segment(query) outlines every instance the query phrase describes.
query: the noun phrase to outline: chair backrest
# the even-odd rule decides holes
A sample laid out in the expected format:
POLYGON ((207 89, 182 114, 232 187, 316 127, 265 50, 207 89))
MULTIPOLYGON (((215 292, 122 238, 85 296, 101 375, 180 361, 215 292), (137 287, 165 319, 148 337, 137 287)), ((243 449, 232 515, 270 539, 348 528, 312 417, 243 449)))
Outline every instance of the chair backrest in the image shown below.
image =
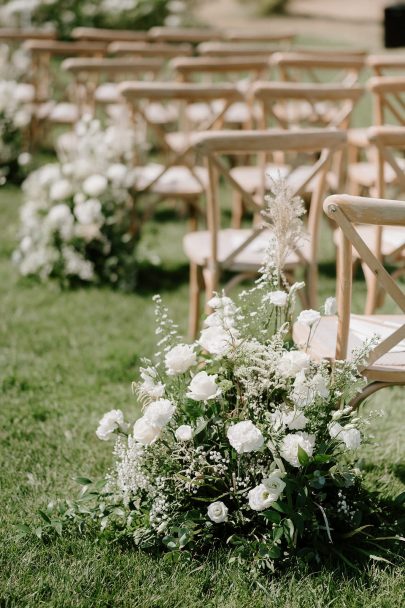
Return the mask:
POLYGON ((71 31, 71 36, 74 40, 89 41, 97 41, 107 44, 117 41, 140 42, 148 40, 148 31, 119 30, 88 27, 76 27, 71 31))
POLYGON ((158 76, 163 67, 163 62, 157 59, 127 58, 75 58, 64 60, 61 67, 72 75, 74 82, 74 96, 80 110, 95 110, 95 93, 98 85, 104 82, 115 83, 132 78, 136 80, 149 80, 158 76))
MULTIPOLYGON (((307 153, 311 157, 309 170, 299 179, 290 182, 294 195, 302 195, 306 192, 308 184, 317 177, 316 184, 312 191, 308 221, 308 230, 311 236, 310 257, 312 262, 317 263, 319 227, 323 201, 325 194, 327 176, 334 154, 345 146, 346 134, 341 131, 326 129, 287 131, 273 129, 264 131, 224 131, 220 133, 204 133, 194 136, 194 150, 205 159, 209 175, 209 189, 207 195, 207 220, 211 235, 211 254, 210 262, 213 268, 218 267, 218 232, 220 225, 220 199, 218 185, 220 176, 232 190, 237 192, 242 199, 246 207, 256 215, 263 209, 263 199, 265 191, 265 166, 262 164, 262 187, 259 196, 251 195, 232 175, 232 171, 223 156, 230 155, 256 155, 260 157, 279 153, 303 157, 307 153), (318 153, 318 160, 313 163, 312 158, 314 153, 318 153)), ((262 230, 262 225, 256 225, 251 234, 235 247, 220 265, 225 268, 229 264, 259 236, 262 230)), ((288 182, 290 176, 284 175, 288 182)))
POLYGON ((377 148, 377 198, 385 198, 387 186, 396 191, 389 193, 397 198, 400 194, 405 195, 405 175, 403 157, 404 159, 405 141, 405 127, 400 127, 381 126, 370 128, 367 133, 369 142, 377 148), (399 157, 395 152, 399 153, 399 157))
POLYGON ((149 38, 156 41, 163 42, 187 43, 196 44, 207 41, 219 40, 223 39, 223 33, 221 30, 212 28, 184 27, 175 27, 164 26, 160 27, 152 27, 149 31, 149 38))
POLYGON ((398 76, 405 75, 405 55, 397 55, 385 54, 383 55, 369 55, 367 59, 367 64, 373 71, 376 76, 398 76))
POLYGON ((365 57, 360 55, 356 56, 352 56, 345 54, 340 54, 337 50, 333 55, 313 54, 294 52, 282 52, 272 55, 271 60, 271 65, 277 69, 281 80, 291 82, 309 82, 318 83, 327 82, 330 84, 334 82, 348 85, 352 85, 358 82, 359 76, 365 65, 365 57))
POLYGON ((229 29, 224 31, 224 39, 233 42, 250 42, 255 43, 259 42, 270 43, 276 43, 283 42, 292 43, 297 35, 292 32, 272 32, 262 30, 241 28, 236 28, 234 29, 229 29))
POLYGON ((373 121, 375 125, 394 124, 405 126, 405 77, 374 77, 369 80, 367 86, 373 95, 374 105, 373 111, 374 117, 373 121))
MULTIPOLYGON (((334 195, 327 198, 324 203, 324 212, 337 223, 342 233, 341 244, 339 248, 338 275, 338 325, 336 349, 336 359, 345 359, 347 355, 349 339, 353 273, 352 268, 353 247, 356 250, 362 262, 369 268, 384 291, 390 295, 401 311, 405 315, 405 294, 394 279, 390 275, 360 235, 356 226, 363 224, 379 226, 390 226, 405 227, 405 205, 402 201, 341 195, 334 195)), ((369 366, 405 339, 405 323, 390 335, 382 340, 371 350, 365 367, 369 366)))
POLYGON ((194 53, 191 45, 187 43, 175 44, 152 42, 112 42, 108 47, 108 53, 114 55, 137 56, 147 58, 157 58, 167 60, 171 59, 175 57, 190 56, 194 53))
MULTIPOLYGON (((206 42, 202 43, 197 46, 197 51, 199 55, 208 56, 246 56, 269 57, 274 53, 280 52, 280 45, 265 43, 261 43, 257 41, 247 42, 214 41, 212 42, 206 42)), ((294 46, 291 51, 300 55, 308 55, 326 58, 338 56, 343 58, 346 57, 365 57, 368 53, 361 49, 346 49, 326 47, 321 48, 311 47, 300 47, 294 46)))
POLYGON ((53 30, 47 30, 31 28, 0 28, 0 42, 16 43, 20 43, 26 40, 54 40, 56 37, 56 32, 53 30))
POLYGON ((269 65, 267 58, 247 57, 217 58, 207 57, 194 57, 190 58, 179 58, 173 59, 170 63, 170 67, 182 82, 223 80, 221 81, 234 81, 239 79, 244 76, 247 77, 247 82, 252 82, 264 77, 269 65))

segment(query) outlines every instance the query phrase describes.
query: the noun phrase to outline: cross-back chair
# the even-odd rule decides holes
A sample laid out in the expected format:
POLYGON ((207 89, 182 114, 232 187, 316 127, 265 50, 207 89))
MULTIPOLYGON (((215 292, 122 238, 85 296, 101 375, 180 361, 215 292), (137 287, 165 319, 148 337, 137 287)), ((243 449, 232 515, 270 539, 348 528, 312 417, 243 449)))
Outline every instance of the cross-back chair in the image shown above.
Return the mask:
POLYGON ((56 32, 52 29, 48 30, 33 28, 0 28, 0 42, 6 42, 10 44, 19 44, 27 40, 56 40, 56 32))
POLYGON ((306 269, 308 281, 305 302, 314 305, 317 291, 318 236, 322 202, 325 194, 327 175, 334 154, 341 149, 345 142, 345 133, 335 130, 320 129, 285 132, 281 130, 251 131, 224 131, 220 133, 208 133, 195 136, 194 148, 199 156, 204 157, 209 177, 209 186, 207 196, 207 230, 192 232, 185 236, 183 246, 190 263, 190 305, 189 332, 193 337, 197 332, 200 314, 200 295, 205 290, 206 303, 218 288, 222 272, 232 272, 234 276, 224 289, 229 289, 243 279, 256 275, 262 264, 264 254, 271 232, 264 229, 258 218, 263 207, 265 189, 265 165, 262 166, 262 175, 257 177, 261 192, 256 195, 245 189, 234 178, 226 160, 226 155, 256 155, 260 157, 281 152, 285 155, 300 156, 302 163, 304 155, 309 155, 311 166, 305 177, 290 183, 294 194, 301 195, 306 191, 308 182, 318 177, 316 185, 311 194, 311 204, 308 220, 308 239, 288 257, 286 271, 291 276, 298 267, 306 269), (224 194, 219 192, 219 179, 232 191, 237 191, 247 208, 251 210, 254 216, 252 227, 244 229, 221 228, 221 199, 224 194), (313 153, 318 153, 318 161, 312 162, 313 153))
POLYGON ((367 58, 367 64, 373 71, 376 76, 405 76, 405 56, 403 55, 382 54, 384 55, 369 55, 367 58))
POLYGON ((150 29, 148 33, 150 39, 160 42, 179 43, 188 42, 186 43, 196 44, 207 41, 219 40, 223 39, 223 33, 220 29, 210 28, 186 27, 157 26, 150 29))
POLYGON ((190 56, 193 54, 193 47, 188 43, 171 44, 163 42, 142 42, 120 41, 110 42, 108 49, 108 53, 112 55, 124 55, 132 57, 156 58, 167 61, 175 57, 190 56))
MULTIPOLYGON (((367 378, 368 384, 351 404, 358 405, 367 397, 382 388, 397 384, 405 384, 405 293, 386 269, 359 232, 358 227, 364 224, 369 225, 405 228, 405 206, 403 201, 357 197, 346 195, 332 195, 325 200, 324 209, 328 217, 336 222, 341 232, 341 246, 339 250, 337 288, 338 316, 322 317, 310 341, 308 352, 314 359, 340 360, 351 357, 354 349, 361 347, 365 339, 370 339, 376 334, 380 336, 380 340, 371 350, 361 370, 362 374, 367 378), (369 268, 385 292, 391 297, 401 314, 362 315, 351 314, 353 249, 369 268)), ((299 347, 307 343, 309 328, 297 322, 294 327, 294 338, 299 347)))
POLYGON ((258 43, 258 42, 267 43, 277 43, 284 42, 290 44, 294 41, 296 34, 293 32, 271 32, 262 30, 242 28, 234 28, 225 30, 223 37, 226 40, 233 42, 258 43))
POLYGON ((135 128, 145 128, 148 141, 153 141, 156 148, 162 152, 160 163, 150 162, 148 152, 145 158, 140 158, 138 163, 147 162, 136 168, 138 178, 136 188, 139 193, 155 195, 158 199, 167 198, 184 200, 189 207, 191 228, 195 228, 199 209, 198 201, 205 191, 208 179, 206 170, 196 164, 192 146, 192 135, 195 125, 190 125, 186 110, 188 105, 198 102, 210 104, 218 108, 216 112, 198 125, 198 129, 204 131, 216 128, 222 128, 226 112, 233 103, 244 98, 235 86, 228 84, 209 85, 192 83, 138 82, 128 82, 120 85, 120 92, 127 102, 135 128), (154 103, 176 105, 177 123, 173 132, 152 121, 147 111, 148 107, 154 103))
POLYGON ((101 42, 107 45, 112 42, 142 42, 148 40, 148 32, 146 31, 123 30, 89 27, 76 27, 71 31, 71 36, 74 40, 87 41, 92 41, 101 42))
POLYGON ((271 56, 271 64, 277 71, 282 81, 293 82, 310 82, 317 83, 328 82, 329 84, 338 83, 350 86, 358 82, 360 74, 366 64, 366 57, 361 55, 353 56, 342 54, 337 51, 332 55, 309 54, 291 51, 292 52, 280 52, 271 56))
MULTIPOLYGON (((363 88, 357 85, 350 87, 342 85, 314 84, 310 83, 258 82, 252 86, 252 96, 251 105, 259 104, 259 129, 274 128, 290 129, 320 127, 347 129, 353 109, 363 93, 363 88)), ((262 168, 255 165, 234 167, 232 171, 234 178, 246 189, 253 193, 257 190, 262 168)), ((333 166, 328 176, 328 183, 333 190, 337 190, 344 179, 344 156, 340 154, 335 157, 333 166)), ((267 170, 270 175, 280 172, 291 172, 291 167, 287 166, 282 156, 277 157, 273 156, 267 166, 267 170)), ((233 204, 233 226, 240 227, 244 211, 244 206, 240 198, 236 193, 233 204)), ((298 174, 307 171, 307 167, 297 167, 298 174)), ((307 184, 309 190, 315 186, 315 180, 307 184)))

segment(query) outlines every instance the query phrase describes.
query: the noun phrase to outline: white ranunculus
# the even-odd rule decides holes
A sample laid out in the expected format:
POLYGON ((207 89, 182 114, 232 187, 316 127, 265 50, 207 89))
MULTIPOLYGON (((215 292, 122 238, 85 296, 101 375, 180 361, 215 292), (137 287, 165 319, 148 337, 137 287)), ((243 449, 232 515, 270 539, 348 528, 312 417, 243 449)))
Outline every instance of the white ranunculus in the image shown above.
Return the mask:
POLYGON ((282 493, 285 487, 285 482, 281 479, 279 471, 274 471, 268 478, 264 479, 262 483, 248 492, 249 505, 252 510, 261 511, 270 507, 273 503, 277 501, 279 497, 282 493))
POLYGON ((324 311, 325 315, 329 316, 336 315, 337 311, 337 305, 336 298, 334 297, 329 297, 325 299, 324 307, 324 311))
POLYGON ((178 441, 186 442, 191 440, 193 436, 193 430, 191 426, 189 425, 182 425, 177 428, 175 432, 175 436, 178 441))
POLYGON ((83 190, 88 196, 93 197, 98 197, 105 192, 108 184, 107 178, 105 176, 98 174, 88 176, 83 183, 83 190))
POLYGON ((195 375, 189 385, 189 388, 187 393, 187 397, 196 401, 206 401, 214 398, 220 395, 220 390, 216 383, 217 374, 212 375, 208 375, 204 370, 195 375))
POLYGON ((124 422, 124 418, 123 414, 121 410, 111 410, 104 415, 99 422, 99 425, 96 431, 96 434, 99 439, 106 441, 110 439, 115 432, 120 429, 125 430, 126 426, 124 422))
POLYGON ((192 366, 196 365, 197 361, 196 353, 194 351, 194 347, 190 345, 180 344, 168 351, 165 357, 165 362, 168 375, 176 375, 187 372, 192 366))
POLYGON ((102 213, 102 209, 100 201, 97 199, 89 199, 81 203, 76 203, 74 210, 77 220, 78 218, 79 223, 85 225, 98 224, 102 223, 103 218, 102 213))
POLYGON ((174 405, 170 400, 166 399, 159 399, 149 404, 146 408, 144 414, 144 418, 152 425, 157 427, 162 428, 170 421, 176 409, 174 405))
POLYGON ((228 513, 228 509, 225 504, 221 501, 217 501, 212 503, 208 506, 208 517, 215 523, 222 523, 226 521, 228 513))
POLYGON ((309 327, 311 327, 320 320, 321 316, 319 312, 312 309, 307 309, 309 310, 304 310, 299 314, 296 321, 309 327))
POLYGON ((135 422, 133 429, 133 436, 137 442, 143 445, 149 445, 155 442, 159 437, 162 429, 152 424, 143 416, 135 422))
POLYGON ((268 294, 268 299, 271 304, 278 307, 284 307, 286 304, 288 299, 288 295, 285 291, 278 290, 268 294))
POLYGON ((280 446, 280 453, 283 459, 289 463, 294 467, 300 467, 301 465, 298 459, 298 447, 300 446, 310 458, 312 456, 315 443, 315 435, 311 435, 305 432, 296 432, 298 433, 286 435, 283 439, 280 446))
POLYGON ((123 182, 128 172, 127 166, 121 163, 114 163, 108 167, 107 172, 107 176, 109 180, 120 183, 123 182))
POLYGON ((299 351, 289 351, 284 353, 280 359, 279 363, 278 370, 281 376, 288 377, 294 377, 300 372, 309 368, 310 362, 310 357, 306 353, 299 351))
POLYGON ((146 368, 140 368, 140 374, 143 381, 141 385, 141 390, 146 394, 153 399, 157 399, 161 398, 164 394, 165 388, 164 384, 157 380, 158 377, 156 369, 152 367, 146 368))
POLYGON ((60 179, 52 184, 50 188, 50 192, 49 193, 51 200, 55 201, 64 200, 68 198, 73 194, 72 185, 68 180, 64 179, 60 179))
POLYGON ((202 348, 211 354, 216 355, 225 355, 230 351, 238 335, 237 331, 230 328, 226 330, 223 327, 215 325, 202 330, 199 341, 198 342, 202 348))
POLYGON ((251 452, 259 450, 264 445, 264 438, 261 432, 250 420, 245 420, 230 426, 227 431, 227 436, 231 445, 239 454, 251 452))

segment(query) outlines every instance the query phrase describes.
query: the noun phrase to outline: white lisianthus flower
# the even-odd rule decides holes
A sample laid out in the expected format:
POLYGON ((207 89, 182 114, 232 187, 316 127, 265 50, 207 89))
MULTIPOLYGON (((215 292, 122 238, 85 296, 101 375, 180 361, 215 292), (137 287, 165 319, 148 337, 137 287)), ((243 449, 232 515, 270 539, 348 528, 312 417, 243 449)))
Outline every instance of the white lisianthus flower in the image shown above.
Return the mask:
POLYGON ((361 444, 361 434, 359 430, 355 428, 349 428, 343 427, 337 422, 333 422, 329 427, 329 433, 332 438, 342 441, 349 450, 353 450, 359 448, 361 444))
POLYGON ((245 420, 230 426, 227 431, 227 436, 231 445, 239 454, 251 452, 259 450, 264 445, 264 438, 261 432, 250 420, 245 420))
POLYGON ((197 357, 194 351, 194 347, 190 345, 180 344, 168 351, 165 357, 165 362, 168 375, 178 375, 186 372, 197 363, 197 357))
POLYGON ((73 194, 72 185, 68 180, 64 179, 60 179, 52 184, 50 188, 49 195, 51 200, 55 201, 64 200, 68 198, 73 194))
POLYGON ((146 368, 140 368, 140 374, 143 381, 141 385, 141 390, 146 394, 153 399, 158 399, 163 396, 165 391, 165 387, 163 383, 159 381, 156 381, 157 377, 157 373, 156 369, 152 367, 146 368))
POLYGON ((319 312, 312 309, 307 309, 309 310, 304 310, 299 314, 296 321, 309 327, 311 327, 320 320, 321 316, 319 312))
POLYGON ((99 425, 96 431, 96 434, 99 439, 105 441, 109 440, 116 431, 119 430, 125 431, 126 427, 123 414, 121 410, 111 410, 104 415, 99 422, 99 425))
POLYGON ((325 299, 324 308, 324 314, 328 316, 331 316, 336 315, 337 311, 337 305, 336 298, 334 297, 329 297, 325 299))
POLYGON ((298 447, 300 446, 310 458, 312 456, 315 443, 315 435, 311 435, 305 432, 298 432, 298 433, 286 435, 283 439, 280 446, 280 453, 283 459, 285 460, 294 467, 300 467, 301 465, 298 459, 298 447))
POLYGON ((228 513, 228 509, 225 504, 221 501, 217 501, 212 503, 208 506, 208 517, 215 523, 222 523, 226 521, 228 513))
POLYGON ((152 425, 157 427, 162 428, 170 421, 176 409, 174 405, 170 400, 166 399, 159 399, 149 404, 146 408, 144 414, 144 418, 152 425))
POLYGON ((177 428, 175 432, 175 436, 178 441, 186 442, 191 440, 193 436, 193 430, 191 426, 189 425, 182 425, 177 428))
POLYGON ((252 510, 261 511, 270 507, 273 503, 277 501, 279 497, 282 493, 286 485, 280 476, 280 471, 274 471, 268 478, 264 479, 262 483, 249 491, 248 495, 249 505, 252 510))
POLYGON ((229 352, 238 336, 238 332, 235 330, 230 328, 226 330, 222 327, 216 325, 202 330, 199 341, 198 342, 202 348, 211 354, 221 356, 229 352))
POLYGON ((107 187, 108 181, 106 177, 102 175, 98 174, 88 176, 83 183, 83 190, 88 196, 93 197, 97 197, 103 194, 107 187))
POLYGON ((220 390, 216 383, 217 374, 212 375, 208 375, 204 370, 195 375, 189 385, 189 389, 187 395, 187 397, 196 401, 206 401, 214 398, 220 395, 220 390))
POLYGON ((139 443, 143 445, 150 445, 156 441, 159 437, 161 433, 161 427, 157 427, 152 424, 143 416, 135 422, 133 429, 133 436, 135 440, 139 443))
POLYGON ((275 306, 280 307, 284 307, 286 304, 288 299, 288 295, 285 291, 278 290, 268 294, 267 298, 270 303, 275 306))
POLYGON ((284 377, 294 377, 300 372, 309 368, 310 362, 310 357, 306 353, 299 351, 289 351, 284 353, 280 359, 278 369, 280 375, 284 377))

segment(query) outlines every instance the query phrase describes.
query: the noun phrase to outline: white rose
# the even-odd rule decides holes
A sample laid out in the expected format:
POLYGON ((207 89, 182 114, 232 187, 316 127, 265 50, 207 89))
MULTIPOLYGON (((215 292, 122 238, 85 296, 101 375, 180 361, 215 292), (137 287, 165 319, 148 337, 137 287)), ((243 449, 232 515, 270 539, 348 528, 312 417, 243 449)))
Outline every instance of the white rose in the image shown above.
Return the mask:
POLYGON ((124 164, 120 163, 114 163, 109 167, 107 171, 107 175, 108 179, 114 182, 119 182, 117 183, 123 182, 127 174, 128 170, 126 166, 124 164))
POLYGON ((278 290, 268 294, 268 299, 272 305, 279 307, 284 307, 286 304, 288 299, 288 295, 285 291, 278 290))
POLYGON ((159 427, 153 425, 143 416, 135 422, 133 429, 133 436, 137 442, 143 445, 149 445, 155 442, 159 437, 162 429, 159 427))
POLYGON ((280 449, 280 453, 283 459, 290 463, 294 467, 300 467, 301 465, 298 459, 298 447, 300 446, 310 458, 312 456, 315 443, 315 436, 304 432, 299 432, 294 434, 289 434, 284 437, 281 443, 280 449))
POLYGON ((310 358, 307 354, 300 351, 288 351, 283 354, 279 362, 278 370, 280 374, 285 377, 295 377, 301 370, 305 370, 309 368, 310 362, 310 358))
POLYGON ((176 409, 174 405, 170 400, 166 399, 159 399, 149 404, 145 410, 144 414, 144 418, 152 425, 157 427, 162 428, 170 421, 176 409))
POLYGON ((175 436, 178 441, 189 441, 192 439, 193 435, 193 430, 191 426, 187 425, 182 425, 177 428, 175 432, 175 436))
POLYGON ((51 186, 49 194, 50 198, 55 201, 62 200, 69 198, 73 193, 72 187, 70 182, 64 178, 53 183, 51 186))
POLYGON ((98 197, 106 190, 108 183, 107 179, 104 175, 95 174, 86 178, 83 184, 83 191, 88 195, 92 197, 98 197))
POLYGON ((199 341, 198 342, 202 348, 211 354, 216 355, 224 355, 230 351, 234 342, 238 335, 237 331, 230 328, 227 330, 220 326, 215 325, 202 330, 199 341))
POLYGON ((218 523, 222 523, 226 521, 228 513, 228 509, 225 504, 221 501, 217 501, 212 503, 208 506, 208 516, 213 522, 218 523))
POLYGON ((337 305, 336 298, 334 297, 329 297, 325 299, 324 307, 324 311, 325 315, 329 316, 336 315, 337 311, 337 305))
POLYGON ((232 447, 240 454, 259 450, 263 446, 264 440, 262 433, 250 420, 242 421, 230 426, 227 431, 227 437, 232 447))
POLYGON ((248 495, 249 505, 252 510, 259 511, 267 509, 275 502, 276 502, 283 491, 286 485, 280 477, 280 471, 275 471, 258 486, 249 491, 248 495))
POLYGON ((220 390, 216 384, 217 374, 213 375, 208 375, 204 370, 195 375, 189 385, 189 389, 187 395, 187 397, 196 401, 204 401, 215 398, 220 395, 220 390))
POLYGON ((83 202, 75 204, 74 212, 80 224, 88 225, 102 222, 101 204, 99 200, 95 199, 89 199, 83 202))
POLYGON ((167 352, 165 359, 166 368, 169 375, 175 375, 187 372, 192 366, 196 365, 197 359, 193 346, 187 345, 177 345, 167 352))
POLYGON ((121 410, 111 410, 104 415, 99 422, 99 425, 96 431, 97 437, 101 440, 106 441, 110 439, 116 430, 120 429, 122 430, 126 430, 126 426, 124 422, 124 418, 123 414, 121 410))
POLYGON ((309 327, 311 327, 320 320, 321 316, 319 312, 312 309, 307 309, 309 310, 303 310, 299 315, 297 319, 297 322, 301 323, 308 326, 309 327))

